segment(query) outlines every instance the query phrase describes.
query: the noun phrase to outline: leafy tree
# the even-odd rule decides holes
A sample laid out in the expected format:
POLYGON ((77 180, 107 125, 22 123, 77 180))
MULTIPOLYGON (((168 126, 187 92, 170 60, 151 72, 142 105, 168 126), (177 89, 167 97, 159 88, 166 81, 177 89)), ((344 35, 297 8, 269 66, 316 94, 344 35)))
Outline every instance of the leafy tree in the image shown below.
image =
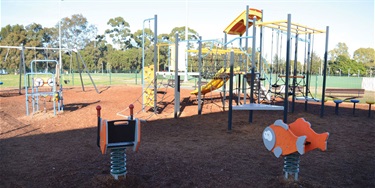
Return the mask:
MULTIPOLYGON (((179 40, 187 40, 185 36, 185 28, 187 27, 183 26, 181 27, 177 27, 173 28, 169 35, 169 39, 170 37, 171 41, 175 41, 175 35, 177 31, 179 35, 179 40)), ((199 36, 198 32, 193 29, 189 28, 188 29, 188 39, 191 40, 197 40, 199 36)))
MULTIPOLYGON (((145 49, 149 48, 149 47, 153 48, 153 46, 151 45, 153 41, 154 35, 153 31, 148 28, 144 28, 144 32, 145 34, 144 39, 144 43, 145 49)), ((136 47, 141 48, 142 48, 142 38, 143 32, 142 30, 138 30, 133 34, 133 38, 136 44, 136 47)))
MULTIPOLYGON (((19 25, 17 24, 12 26, 8 25, 2 28, 0 34, 1 36, 0 45, 5 46, 20 46, 21 44, 25 45, 27 40, 26 35, 26 31, 23 25, 19 25)), ((1 67, 4 67, 10 70, 12 70, 17 71, 19 66, 20 60, 20 50, 14 49, 6 49, 2 48, 1 50, 0 48, 0 53, 1 67)))
POLYGON ((373 63, 374 63, 375 59, 375 50, 372 48, 360 48, 355 51, 354 52, 353 56, 353 60, 358 61, 356 62, 366 64, 373 63))
MULTIPOLYGON (((64 48, 75 49, 83 49, 90 41, 94 39, 96 35, 97 29, 94 25, 90 25, 86 18, 81 14, 75 14, 70 18, 66 17, 61 20, 61 35, 62 45, 64 48)), ((58 24, 56 26, 58 29, 58 24)))
POLYGON ((329 51, 330 59, 330 60, 335 61, 338 56, 344 56, 349 59, 350 59, 350 57, 346 43, 340 42, 335 46, 337 47, 329 51))
POLYGON ((113 28, 105 30, 105 33, 109 35, 110 38, 112 38, 112 41, 114 45, 118 46, 122 49, 128 49, 133 47, 132 42, 132 37, 129 23, 124 20, 125 19, 121 17, 117 17, 115 18, 111 18, 107 23, 107 25, 111 26, 113 28))
POLYGON ((311 65, 310 74, 320 74, 320 70, 323 69, 324 64, 323 66, 322 61, 322 60, 319 55, 318 55, 314 52, 312 52, 311 56, 312 58, 310 60, 311 65))
POLYGON ((88 45, 82 50, 80 51, 82 58, 84 61, 88 69, 92 71, 97 69, 100 56, 100 50, 94 46, 93 42, 88 45))

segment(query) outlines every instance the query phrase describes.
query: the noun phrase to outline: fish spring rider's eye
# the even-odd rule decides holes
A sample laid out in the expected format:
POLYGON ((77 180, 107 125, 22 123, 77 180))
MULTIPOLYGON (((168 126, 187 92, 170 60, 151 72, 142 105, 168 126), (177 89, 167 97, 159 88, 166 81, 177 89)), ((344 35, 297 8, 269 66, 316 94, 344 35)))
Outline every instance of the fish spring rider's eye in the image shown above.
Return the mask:
POLYGON ((274 133, 273 129, 269 128, 271 127, 266 127, 262 134, 263 142, 266 148, 270 151, 272 150, 275 145, 276 141, 275 133, 274 133))
POLYGON ((272 141, 273 137, 272 133, 270 132, 272 131, 267 130, 263 132, 263 138, 269 141, 272 141))

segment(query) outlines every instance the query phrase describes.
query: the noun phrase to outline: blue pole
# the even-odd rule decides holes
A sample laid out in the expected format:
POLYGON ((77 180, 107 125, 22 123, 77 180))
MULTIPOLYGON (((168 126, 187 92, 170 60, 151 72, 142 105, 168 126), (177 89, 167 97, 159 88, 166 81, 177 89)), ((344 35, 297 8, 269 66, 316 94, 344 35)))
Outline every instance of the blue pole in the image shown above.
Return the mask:
MULTIPOLYGON (((250 103, 254 103, 254 90, 255 72, 255 65, 256 47, 256 17, 254 17, 253 20, 253 33, 252 50, 252 54, 251 71, 251 78, 250 95, 250 103)), ((253 110, 250 110, 249 113, 249 122, 252 122, 253 116, 253 110)))
POLYGON ((175 96, 174 113, 174 118, 178 118, 179 106, 179 96, 180 98, 179 91, 177 85, 179 84, 178 75, 178 47, 179 37, 178 32, 176 32, 175 37, 175 77, 174 75, 175 83, 175 96))
POLYGON ((234 73, 233 69, 234 63, 234 53, 235 52, 231 51, 230 56, 230 74, 229 91, 230 89, 229 96, 229 104, 228 121, 228 131, 231 131, 232 129, 232 112, 233 112, 232 108, 232 104, 233 92, 232 93, 233 87, 233 81, 234 73))
POLYGON ((198 54, 199 72, 198 70, 199 73, 198 82, 198 115, 201 115, 202 114, 201 95, 201 81, 202 65, 202 44, 201 40, 202 38, 200 35, 198 45, 199 46, 198 49, 199 49, 198 54))
POLYGON ((284 106, 284 123, 287 123, 288 107, 289 88, 289 77, 290 71, 289 73, 290 59, 290 54, 291 36, 291 14, 288 14, 287 32, 287 38, 286 55, 286 68, 285 73, 286 71, 285 85, 285 89, 284 106))
POLYGON ((156 71, 158 70, 157 63, 158 62, 157 55, 157 44, 158 40, 157 35, 157 15, 154 15, 154 113, 158 112, 157 111, 157 76, 156 71))
POLYGON ((147 21, 153 20, 155 18, 148 18, 143 21, 142 36, 142 68, 141 66, 142 70, 141 78, 142 88, 142 111, 144 111, 145 106, 144 101, 145 103, 144 98, 144 92, 145 88, 144 77, 144 72, 145 56, 145 49, 144 45, 145 41, 144 42, 145 38, 144 40, 145 33, 144 28, 144 23, 147 21))
POLYGON ((329 31, 329 26, 327 26, 326 29, 326 41, 325 48, 324 61, 323 78, 323 83, 322 94, 321 107, 322 105, 321 109, 321 113, 320 116, 323 117, 324 115, 324 107, 325 97, 326 81, 326 74, 328 55, 328 47, 329 31))

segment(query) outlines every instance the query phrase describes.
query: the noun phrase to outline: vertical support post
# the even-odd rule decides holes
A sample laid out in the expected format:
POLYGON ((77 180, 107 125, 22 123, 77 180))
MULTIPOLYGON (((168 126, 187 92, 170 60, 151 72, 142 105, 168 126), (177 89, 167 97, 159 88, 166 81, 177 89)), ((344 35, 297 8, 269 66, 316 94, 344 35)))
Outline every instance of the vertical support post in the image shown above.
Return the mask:
POLYGON ((198 67, 199 71, 198 69, 199 74, 198 81, 198 115, 201 115, 202 113, 202 108, 201 91, 201 81, 202 65, 202 38, 203 37, 199 36, 198 47, 198 67))
MULTIPOLYGON (((255 72, 255 65, 256 47, 256 18, 254 15, 253 22, 253 26, 252 50, 252 54, 251 71, 251 78, 250 99, 250 103, 254 103, 254 90, 255 72)), ((249 113, 249 122, 252 122, 253 116, 253 110, 250 110, 249 113)))
MULTIPOLYGON (((226 90, 226 85, 224 80, 223 79, 224 83, 222 91, 223 92, 222 105, 222 110, 225 111, 225 106, 226 90)), ((228 68, 227 67, 227 53, 225 53, 224 56, 224 69, 228 68)), ((228 49, 227 48, 227 35, 225 32, 224 37, 225 42, 224 45, 224 50, 228 49)), ((221 78, 224 79, 226 78, 221 78)))
POLYGON ((157 76, 156 72, 158 69, 157 64, 158 60, 157 55, 157 44, 158 40, 157 35, 157 15, 154 15, 154 113, 158 112, 157 111, 157 76))
MULTIPOLYGON (((245 68, 246 66, 245 70, 246 72, 250 71, 248 69, 248 55, 246 54, 250 54, 248 52, 248 32, 249 24, 248 26, 249 18, 248 19, 249 11, 249 7, 247 4, 246 9, 246 17, 245 21, 246 29, 245 34, 246 38, 245 43, 245 52, 246 50, 245 57, 246 57, 245 62, 245 68)), ((244 104, 246 104, 246 97, 247 93, 246 89, 247 85, 246 87, 246 83, 245 81, 246 77, 244 75, 243 79, 244 78, 243 86, 244 100, 244 104)))
MULTIPOLYGON (((28 74, 26 74, 24 75, 24 79, 25 83, 24 81, 25 92, 25 96, 26 110, 26 114, 28 117, 29 113, 28 98, 28 88, 30 85, 28 81, 30 78, 28 74)), ((32 101, 33 103, 33 99, 32 97, 32 101)))
MULTIPOLYGON (((260 26, 260 38, 259 43, 260 41, 259 54, 259 79, 257 92, 258 98, 257 96, 258 105, 260 102, 260 96, 261 82, 260 78, 262 78, 262 71, 264 71, 262 61, 262 55, 263 39, 263 26, 260 26)), ((263 17, 262 15, 261 22, 263 22, 263 17)), ((261 10, 262 14, 263 16, 263 10, 261 10)))
POLYGON ((324 115, 324 107, 325 97, 326 81, 326 73, 328 58, 328 47, 329 31, 329 26, 327 26, 326 29, 326 42, 325 46, 324 61, 323 78, 323 84, 322 93, 321 108, 321 112, 320 116, 323 117, 324 115))
POLYGON ((284 123, 287 123, 288 107, 289 100, 288 102, 289 94, 289 79, 290 71, 289 73, 290 61, 290 55, 291 37, 291 14, 288 14, 287 32, 287 36, 286 55, 286 66, 285 70, 286 74, 285 83, 285 88, 284 107, 284 120, 283 118, 284 123))
POLYGON ((305 111, 307 111, 308 103, 308 99, 307 101, 308 95, 310 92, 310 81, 309 83, 310 78, 310 74, 311 64, 310 57, 311 53, 310 55, 311 43, 311 32, 308 36, 308 48, 307 55, 306 59, 307 67, 305 71, 306 71, 306 84, 305 88, 306 86, 305 93, 305 111))
POLYGON ((294 62, 293 79, 293 86, 292 90, 293 88, 292 103, 292 113, 294 113, 295 107, 295 99, 296 101, 295 93, 297 81, 296 75, 297 77, 297 63, 298 47, 298 32, 295 37, 296 37, 295 42, 295 47, 294 62))
POLYGON ((145 39, 144 23, 144 22, 148 19, 144 20, 142 26, 143 24, 142 35, 142 65, 141 67, 142 71, 141 76, 142 92, 142 111, 144 111, 145 106, 144 95, 145 89, 144 76, 145 72, 144 68, 145 58, 145 47, 144 42, 145 44, 144 37, 145 39))
POLYGON ((189 51, 188 53, 189 47, 189 42, 188 35, 189 37, 188 22, 188 1, 186 1, 186 6, 185 4, 186 12, 186 18, 185 35, 185 40, 187 41, 186 45, 185 62, 184 78, 184 82, 188 82, 188 57, 189 51))
POLYGON ((175 73, 174 77, 175 81, 175 91, 174 89, 175 95, 174 113, 174 118, 178 118, 179 106, 180 99, 180 94, 177 87, 178 81, 178 48, 179 36, 177 32, 176 31, 175 38, 175 73))
MULTIPOLYGON (((19 95, 21 95, 22 94, 21 89, 22 85, 20 84, 22 84, 21 79, 22 81, 22 75, 21 71, 23 67, 23 72, 24 70, 23 75, 24 73, 26 77, 26 70, 24 62, 24 47, 22 43, 21 45, 21 50, 20 55, 21 55, 20 59, 19 72, 20 75, 19 80, 19 95)), ((26 83, 25 84, 26 86, 26 83)))
POLYGON ((145 48, 144 43, 145 45, 145 39, 144 22, 149 21, 155 19, 153 18, 148 18, 143 21, 142 34, 142 68, 141 66, 142 70, 141 78, 142 86, 142 111, 144 111, 145 105, 144 97, 145 87, 144 77, 145 71, 144 69, 145 65, 145 48))
MULTIPOLYGON (((232 111, 233 113, 232 106, 233 93, 234 92, 229 92, 229 104, 228 121, 228 131, 231 131, 232 129, 232 111)), ((230 78, 229 87, 230 91, 234 90, 233 89, 233 80, 234 74, 233 70, 234 62, 234 51, 231 51, 230 56, 230 78)))
POLYGON ((100 147, 100 134, 101 118, 101 107, 99 104, 96 108, 97 112, 97 146, 100 147))

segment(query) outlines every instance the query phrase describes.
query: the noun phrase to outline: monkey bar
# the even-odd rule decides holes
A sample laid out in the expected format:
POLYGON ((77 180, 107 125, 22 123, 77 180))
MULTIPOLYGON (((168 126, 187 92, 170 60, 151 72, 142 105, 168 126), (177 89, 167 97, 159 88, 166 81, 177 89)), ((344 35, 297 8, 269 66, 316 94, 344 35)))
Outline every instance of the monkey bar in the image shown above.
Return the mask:
MULTIPOLYGON (((326 31, 313 28, 303 25, 295 23, 291 23, 291 31, 292 33, 305 34, 311 34, 326 33, 324 32, 326 31)), ((288 25, 288 21, 286 20, 280 20, 278 21, 261 22, 257 22, 257 25, 260 26, 276 29, 284 31, 287 31, 288 25)))

